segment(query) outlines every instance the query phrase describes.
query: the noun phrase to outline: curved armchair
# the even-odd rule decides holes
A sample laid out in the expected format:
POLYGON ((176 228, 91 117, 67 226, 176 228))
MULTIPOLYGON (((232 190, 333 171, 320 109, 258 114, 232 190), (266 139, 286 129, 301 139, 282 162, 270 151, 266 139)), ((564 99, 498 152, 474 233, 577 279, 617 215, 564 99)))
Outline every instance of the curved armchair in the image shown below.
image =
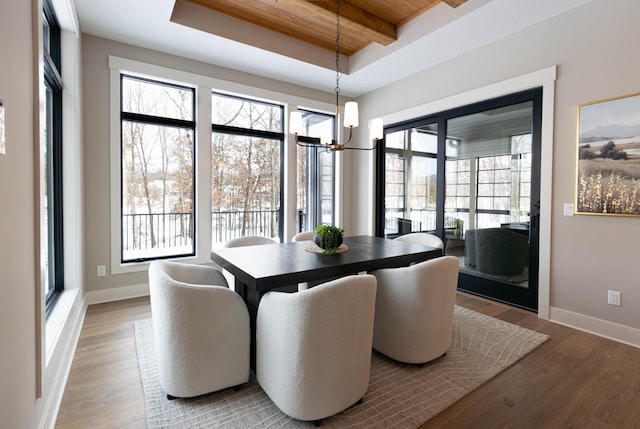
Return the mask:
POLYGON ((410 242, 423 245, 441 249, 444 249, 444 244, 442 240, 436 235, 429 233, 424 233, 416 232, 402 235, 395 238, 395 240, 410 242))
POLYGON ((228 289, 226 281, 221 272, 213 267, 183 264, 166 261, 153 261, 149 267, 149 281, 154 338, 160 385, 169 398, 196 396, 248 382, 250 373, 249 360, 249 348, 250 334, 248 310, 239 295, 228 289))
POLYGON ((506 276, 517 275, 522 273, 528 261, 529 253, 528 237, 503 228, 468 229, 465 239, 465 265, 483 273, 506 276))
POLYGON ((378 282, 376 301, 373 348, 383 354, 400 362, 420 364, 430 361, 446 353, 450 346, 456 292, 459 269, 458 257, 444 256, 405 267, 382 269, 372 272, 378 282))
POLYGON ((292 238, 292 242, 307 241, 311 241, 313 240, 315 235, 315 231, 304 231, 294 235, 292 238))
POLYGON ((279 409, 293 418, 308 421, 320 420, 344 410, 360 400, 368 390, 376 287, 376 279, 370 275, 355 275, 341 278, 295 294, 268 292, 261 300, 257 317, 256 377, 259 384, 279 409))

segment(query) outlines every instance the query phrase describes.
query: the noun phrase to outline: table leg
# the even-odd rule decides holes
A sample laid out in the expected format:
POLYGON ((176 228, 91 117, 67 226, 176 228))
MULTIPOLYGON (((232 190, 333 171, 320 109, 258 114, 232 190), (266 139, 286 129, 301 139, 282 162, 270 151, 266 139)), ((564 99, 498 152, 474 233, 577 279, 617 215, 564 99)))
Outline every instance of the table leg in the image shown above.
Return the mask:
POLYGON ((235 287, 236 291, 243 299, 248 309, 250 320, 250 367, 255 373, 256 361, 256 326, 258 306, 261 295, 260 293, 247 287, 248 286, 236 280, 235 287))

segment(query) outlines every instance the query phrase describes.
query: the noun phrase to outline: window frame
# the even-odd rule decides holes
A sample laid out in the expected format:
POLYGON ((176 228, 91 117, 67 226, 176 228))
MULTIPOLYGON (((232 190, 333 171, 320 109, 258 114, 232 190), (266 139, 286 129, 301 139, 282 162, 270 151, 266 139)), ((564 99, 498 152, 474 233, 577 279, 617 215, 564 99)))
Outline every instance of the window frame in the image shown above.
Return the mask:
POLYGON ((61 30, 52 5, 49 0, 44 0, 42 9, 43 17, 43 28, 46 24, 49 31, 46 43, 43 36, 43 80, 46 90, 46 120, 47 124, 44 143, 47 147, 47 155, 44 156, 45 162, 42 166, 45 170, 45 179, 47 206, 47 213, 51 210, 52 215, 46 214, 46 231, 41 232, 43 236, 47 236, 47 278, 45 294, 45 318, 48 318, 64 289, 64 241, 63 218, 63 87, 61 68, 61 30))
MULTIPOLYGON (((278 217, 280 220, 278 223, 278 234, 281 242, 285 239, 284 214, 285 201, 284 197, 285 191, 284 184, 285 180, 284 176, 285 172, 285 153, 284 149, 285 139, 284 124, 285 110, 285 106, 280 103, 268 102, 246 96, 231 94, 212 89, 210 99, 215 95, 255 103, 280 107, 281 123, 281 131, 277 132, 225 125, 213 123, 213 118, 211 118, 211 135, 217 133, 256 138, 262 138, 270 140, 278 140, 280 143, 280 167, 279 202, 278 217)), ((209 218, 211 221, 211 204, 209 204, 209 218)), ((209 173, 212 171, 210 166, 209 173)), ((210 232, 209 236, 213 235, 210 232)))
POLYGON ((158 256, 148 256, 137 258, 125 259, 122 243, 124 234, 122 218, 124 217, 124 202, 122 198, 122 190, 120 196, 120 264, 127 264, 145 262, 160 259, 171 259, 195 256, 197 247, 197 201, 195 197, 197 193, 196 174, 196 161, 197 133, 196 110, 197 92, 195 86, 166 81, 159 78, 138 75, 122 72, 120 76, 120 142, 120 187, 124 189, 122 181, 123 170, 122 155, 122 131, 124 122, 133 122, 162 127, 178 128, 191 131, 193 136, 192 159, 193 206, 192 213, 192 251, 187 253, 178 253, 158 256), (141 113, 125 112, 123 102, 123 79, 136 80, 142 82, 192 91, 192 109, 193 115, 191 120, 185 120, 167 117, 162 117, 141 113))
MULTIPOLYGON (((307 204, 306 225, 297 224, 296 229, 296 233, 307 231, 313 231, 316 225, 324 223, 335 224, 336 214, 336 155, 335 151, 328 151, 324 148, 313 146, 299 146, 299 148, 306 151, 306 172, 305 185, 307 196, 307 204), (330 197, 332 214, 331 219, 323 221, 323 196, 322 164, 321 153, 327 153, 331 156, 332 170, 331 178, 330 178, 332 193, 330 197)), ((332 134, 336 139, 335 118, 335 114, 331 114, 311 109, 301 108, 298 111, 312 115, 325 118, 330 121, 332 129, 332 134)), ((307 136, 310 137, 320 137, 318 136, 307 136)))

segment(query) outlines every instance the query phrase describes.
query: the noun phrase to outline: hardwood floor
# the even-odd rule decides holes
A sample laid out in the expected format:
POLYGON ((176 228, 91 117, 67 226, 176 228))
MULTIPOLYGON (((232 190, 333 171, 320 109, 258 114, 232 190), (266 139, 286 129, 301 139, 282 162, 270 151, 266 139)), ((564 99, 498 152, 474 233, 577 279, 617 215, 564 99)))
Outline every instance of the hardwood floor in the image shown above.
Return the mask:
MULTIPOLYGON (((549 335, 551 340, 426 423, 420 428, 604 428, 640 428, 640 349, 625 345, 539 319, 532 313, 465 294, 459 293, 456 304, 549 335)), ((89 306, 55 428, 145 428, 143 397, 138 371, 132 324, 134 320, 151 317, 148 296, 129 300, 89 306)))

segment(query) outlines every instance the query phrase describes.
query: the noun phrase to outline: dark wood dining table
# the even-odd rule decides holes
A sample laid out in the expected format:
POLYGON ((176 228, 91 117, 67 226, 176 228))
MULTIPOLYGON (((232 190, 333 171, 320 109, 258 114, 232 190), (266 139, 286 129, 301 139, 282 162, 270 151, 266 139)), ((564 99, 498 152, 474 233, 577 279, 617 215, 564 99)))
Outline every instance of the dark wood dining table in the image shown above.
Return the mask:
POLYGON ((294 288, 299 283, 327 279, 385 268, 408 266, 412 263, 424 261, 442 255, 442 250, 417 244, 384 238, 364 235, 344 237, 344 245, 348 248, 344 252, 333 255, 327 255, 307 250, 313 243, 309 241, 217 249, 211 250, 211 259, 235 276, 235 290, 244 300, 249 311, 251 331, 251 366, 255 369, 255 327, 260 298, 269 291, 287 286, 294 288))

